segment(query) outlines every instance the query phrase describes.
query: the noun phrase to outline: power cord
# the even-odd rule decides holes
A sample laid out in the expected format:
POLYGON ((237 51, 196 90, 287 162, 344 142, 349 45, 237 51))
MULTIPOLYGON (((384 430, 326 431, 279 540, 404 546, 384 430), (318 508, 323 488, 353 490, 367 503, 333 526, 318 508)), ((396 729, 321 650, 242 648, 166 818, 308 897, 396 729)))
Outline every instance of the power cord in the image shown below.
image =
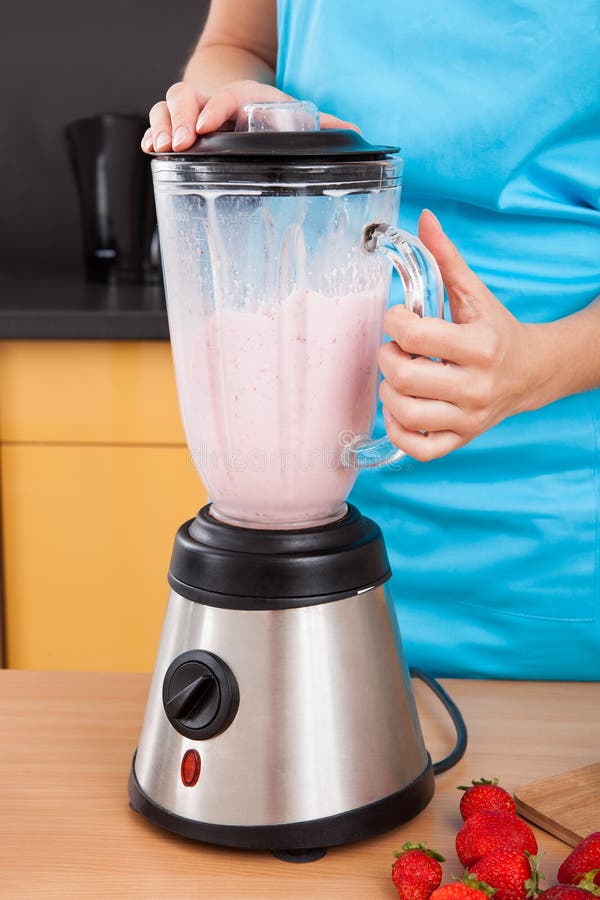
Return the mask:
POLYGON ((441 760, 433 763, 433 771, 436 776, 454 766, 463 756, 466 750, 468 738, 466 726, 462 715, 458 707, 449 695, 436 679, 417 668, 412 667, 408 670, 412 678, 416 678, 425 683, 441 702, 449 714, 456 731, 456 741, 453 750, 441 760))

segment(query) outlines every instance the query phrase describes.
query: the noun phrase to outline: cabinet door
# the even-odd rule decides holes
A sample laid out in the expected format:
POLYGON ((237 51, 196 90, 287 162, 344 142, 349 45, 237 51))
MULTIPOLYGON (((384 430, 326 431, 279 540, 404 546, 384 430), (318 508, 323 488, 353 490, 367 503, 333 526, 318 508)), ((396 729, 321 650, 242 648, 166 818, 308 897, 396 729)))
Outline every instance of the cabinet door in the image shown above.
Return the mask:
POLYGON ((2 525, 7 664, 16 668, 145 671, 152 670, 168 593, 166 577, 175 531, 182 521, 193 516, 207 498, 185 446, 32 445, 15 443, 1 445, 2 525))
POLYGON ((179 415, 170 345, 165 341, 0 341, 0 437, 3 442, 91 443, 184 444, 184 437, 179 415))

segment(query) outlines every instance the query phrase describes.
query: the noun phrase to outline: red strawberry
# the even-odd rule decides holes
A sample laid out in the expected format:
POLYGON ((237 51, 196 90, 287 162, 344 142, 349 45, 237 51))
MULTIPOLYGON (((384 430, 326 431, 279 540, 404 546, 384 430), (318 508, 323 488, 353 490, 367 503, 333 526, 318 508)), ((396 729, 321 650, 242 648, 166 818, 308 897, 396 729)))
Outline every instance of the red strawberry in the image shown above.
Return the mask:
POLYGON ((434 889, 441 885, 442 875, 442 869, 440 863, 445 859, 437 851, 427 848, 425 844, 408 842, 403 845, 401 851, 395 853, 396 860, 392 867, 392 879, 402 900, 427 900, 434 889))
POLYGON ((459 786, 459 790, 465 791, 460 803, 460 811, 463 821, 476 812, 493 810, 498 811, 503 811, 516 814, 516 807, 513 799, 507 791, 498 785, 498 779, 489 780, 483 779, 473 780, 470 786, 459 786))
POLYGON ((484 811, 470 816, 461 828, 456 837, 456 849, 458 857, 463 865, 468 867, 485 855, 495 850, 508 850, 527 851, 535 855, 538 849, 537 842, 530 826, 517 816, 499 811, 484 811))
POLYGON ((600 832, 595 832, 590 834, 580 842, 578 846, 568 855, 561 865, 558 871, 558 879, 560 883, 565 884, 578 885, 594 893, 600 894, 600 889, 596 892, 595 888, 600 885, 600 832))
POLYGON ((475 876, 478 880, 486 883, 495 889, 494 900, 524 900, 537 896, 539 879, 538 858, 528 853, 514 850, 497 850, 487 854, 469 867, 469 872, 475 876))
POLYGON ((494 893, 493 889, 487 885, 479 882, 472 875, 465 875, 463 881, 457 881, 440 887, 431 894, 430 900, 488 900, 494 893))
POLYGON ((590 892, 578 887, 570 885, 558 884, 547 889, 538 896, 538 900, 589 900, 590 896, 590 892))

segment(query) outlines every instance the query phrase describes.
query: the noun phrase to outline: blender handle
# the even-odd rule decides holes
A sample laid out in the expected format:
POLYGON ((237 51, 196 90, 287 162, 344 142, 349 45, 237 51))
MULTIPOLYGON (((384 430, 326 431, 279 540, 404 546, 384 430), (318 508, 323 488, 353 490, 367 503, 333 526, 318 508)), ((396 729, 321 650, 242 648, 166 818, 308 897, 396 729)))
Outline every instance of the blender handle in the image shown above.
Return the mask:
MULTIPOLYGON (((367 253, 377 252, 386 256, 400 276, 404 287, 404 304, 408 310, 420 316, 426 315, 444 318, 444 289, 441 274, 433 256, 420 240, 410 233, 385 223, 371 223, 364 228, 362 246, 367 253)), ((356 435, 347 440, 341 450, 341 460, 344 467, 361 469, 377 468, 394 463, 407 454, 391 442, 387 436, 374 440, 367 435, 356 435)))

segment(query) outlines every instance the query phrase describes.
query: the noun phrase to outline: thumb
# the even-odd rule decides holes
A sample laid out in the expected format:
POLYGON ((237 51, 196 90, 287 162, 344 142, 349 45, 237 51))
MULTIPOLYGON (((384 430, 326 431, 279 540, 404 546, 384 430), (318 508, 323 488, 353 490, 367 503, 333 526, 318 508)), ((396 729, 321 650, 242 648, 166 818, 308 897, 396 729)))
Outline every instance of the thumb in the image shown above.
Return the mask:
POLYGON ((432 212, 425 209, 421 214, 418 225, 419 238, 432 254, 438 264, 449 299, 453 320, 458 322, 471 320, 477 317, 484 295, 492 296, 483 283, 469 267, 454 245, 444 232, 438 220, 432 212))

